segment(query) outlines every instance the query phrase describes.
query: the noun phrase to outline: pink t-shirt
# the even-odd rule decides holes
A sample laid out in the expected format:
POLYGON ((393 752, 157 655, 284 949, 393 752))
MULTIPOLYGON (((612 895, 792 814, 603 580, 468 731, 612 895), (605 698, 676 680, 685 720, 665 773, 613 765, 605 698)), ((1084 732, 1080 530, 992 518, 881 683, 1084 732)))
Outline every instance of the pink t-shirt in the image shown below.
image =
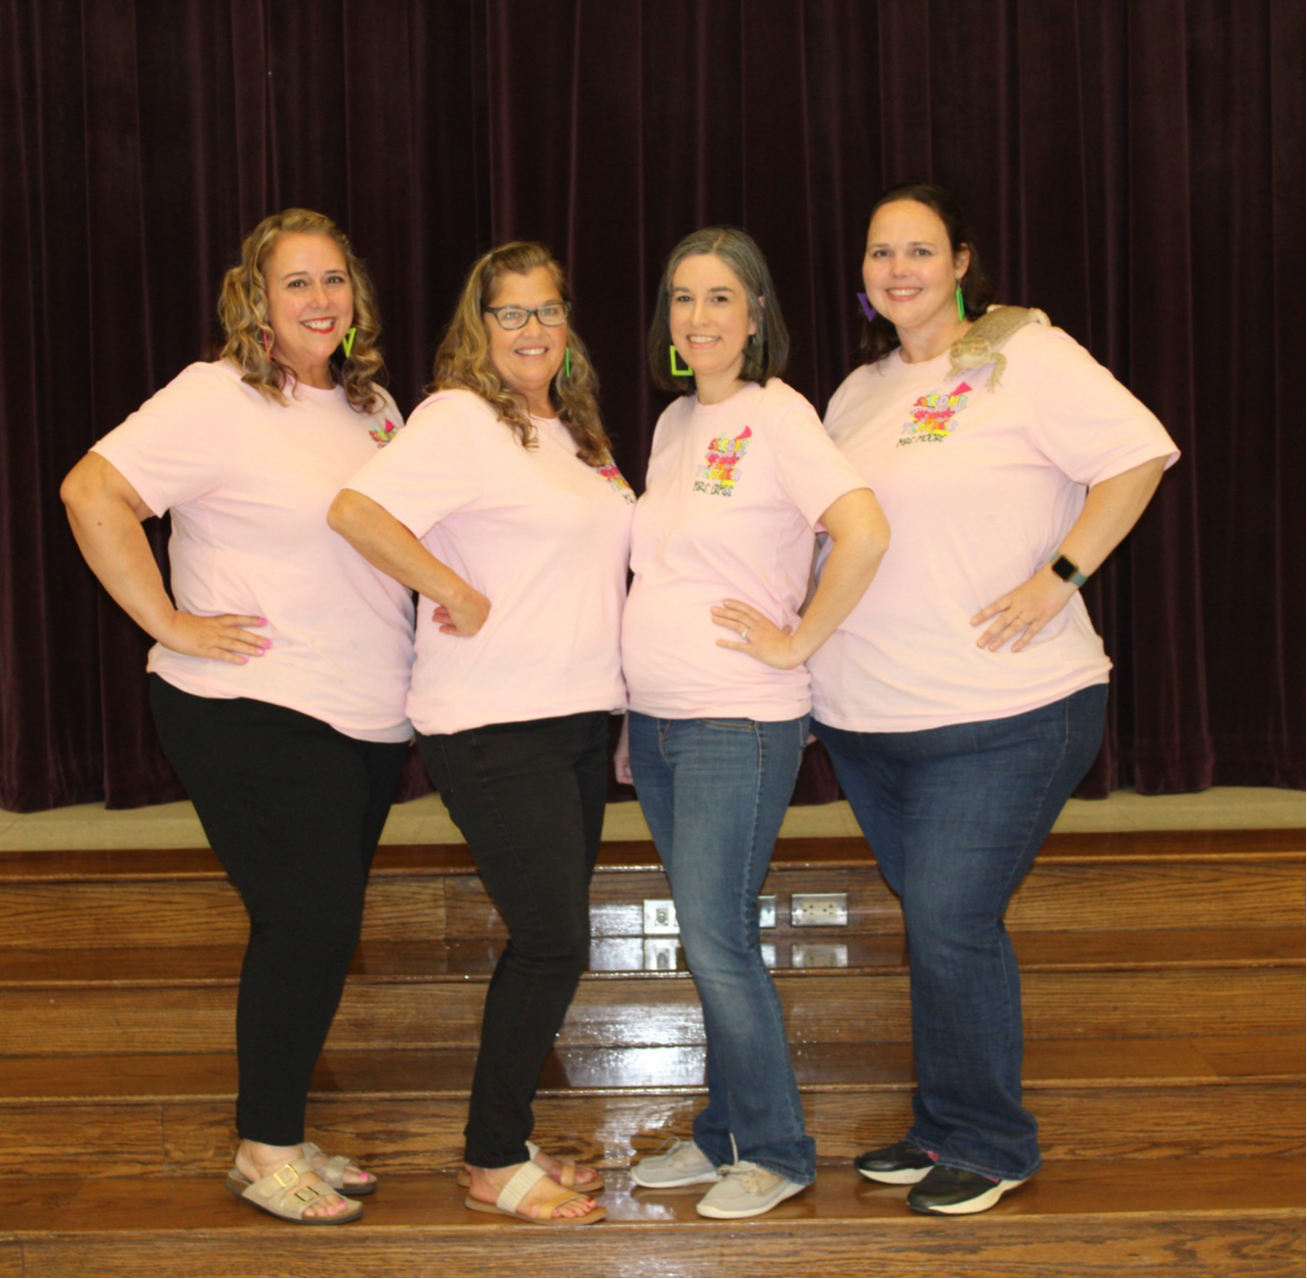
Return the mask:
POLYGON ((443 635, 431 620, 432 602, 419 601, 416 662, 407 710, 415 726, 424 734, 447 734, 494 723, 514 722, 624 707, 619 641, 634 494, 613 463, 596 470, 579 459, 567 428, 557 419, 531 418, 538 443, 527 449, 487 402, 466 390, 447 390, 424 400, 393 445, 363 468, 346 486, 376 501, 423 541, 424 547, 488 598, 491 610, 481 631, 470 637, 443 635))
POLYGON ((797 626, 809 579, 818 521, 842 494, 867 486, 827 438, 812 405, 777 377, 763 386, 752 383, 722 403, 705 406, 689 395, 669 405, 657 423, 647 475, 647 486, 637 505, 632 552, 634 580, 623 621, 623 662, 632 710, 666 719, 716 715, 767 721, 795 720, 810 710, 808 670, 776 671, 742 652, 719 648, 714 641, 730 635, 714 623, 709 609, 729 597, 744 601, 782 626, 797 626))
POLYGON ((1020 330, 1003 349, 1008 362, 996 389, 986 387, 990 367, 949 375, 950 356, 909 365, 897 349, 874 365, 856 369, 833 395, 825 422, 831 436, 876 491, 891 527, 891 546, 870 589, 811 662, 816 719, 849 731, 910 731, 1014 715, 1041 707, 1108 679, 1110 664, 1079 594, 1020 652, 980 650, 970 618, 1052 560, 1083 506, 1087 487, 1159 457, 1175 462, 1177 448, 1157 418, 1066 333, 1032 325, 1020 330))
POLYGON ((372 567, 326 525, 326 511, 342 483, 403 424, 390 396, 373 415, 351 409, 343 391, 294 386, 283 408, 241 381, 238 367, 227 361, 192 364, 92 448, 122 474, 156 516, 171 511, 171 591, 179 609, 199 615, 244 614, 267 618, 269 625, 255 631, 273 641, 271 650, 243 665, 183 655, 156 644, 150 651, 147 668, 187 694, 218 698, 248 697, 306 713, 357 739, 398 743, 412 736, 404 708, 411 659, 413 614, 408 592, 372 567))

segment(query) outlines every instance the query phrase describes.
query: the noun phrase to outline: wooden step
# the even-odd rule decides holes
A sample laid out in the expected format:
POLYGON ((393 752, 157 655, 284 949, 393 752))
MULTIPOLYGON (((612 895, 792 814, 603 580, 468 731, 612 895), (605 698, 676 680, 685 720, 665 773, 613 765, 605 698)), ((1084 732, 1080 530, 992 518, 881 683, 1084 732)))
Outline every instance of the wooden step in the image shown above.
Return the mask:
MULTIPOLYGON (((1027 934, 1014 939, 1022 965, 1027 1034, 1031 1037, 1099 1037, 1139 1033, 1180 1035, 1202 1033, 1217 1024, 1228 1033, 1289 1033, 1301 1025, 1304 990, 1302 949, 1296 929, 1172 930, 1154 932, 1027 934)), ((0 980, 0 1054, 139 1052, 156 1043, 181 1052, 222 1051, 231 1041, 240 948, 229 946, 13 953, 0 980)), ((365 943, 360 949, 328 1042, 333 1049, 472 1046, 478 1041, 483 991, 493 965, 493 946, 455 947, 456 963, 443 943, 365 943)), ((795 1042, 860 1041, 871 1023, 888 1039, 908 1039, 907 971, 900 948, 891 940, 851 947, 848 967, 778 968, 774 973, 795 1042)), ((569 1046, 651 1046, 701 1043, 703 1032, 697 997, 688 973, 619 969, 586 973, 560 1037, 569 1046)))
MULTIPOLYGON (((1175 925, 1228 927, 1299 926, 1304 912, 1302 831, 1231 831, 1053 835, 1011 905, 1007 921, 1014 930, 1165 928, 1175 925)), ((0 916, 10 925, 0 932, 0 948, 21 948, 38 938, 42 948, 96 946, 130 938, 135 946, 172 946, 200 937, 210 943, 242 941, 246 926, 242 909, 211 851, 175 850, 52 852, 0 852, 0 916)), ((442 937, 473 939, 502 935, 502 928, 462 845, 392 845, 379 849, 364 924, 364 938, 395 941, 442 937)), ((901 913, 861 839, 786 840, 779 843, 765 891, 776 895, 780 932, 789 924, 789 898, 793 892, 847 892, 849 899, 849 933, 902 931, 901 913)), ((592 920, 597 937, 642 933, 642 902, 670 894, 651 843, 634 841, 605 845, 592 891, 592 920)))
POLYGON ((1179 1160, 1162 1170, 1146 1161, 1088 1161, 1051 1165, 985 1215, 942 1220, 914 1215, 904 1207, 905 1189, 872 1185, 849 1172, 823 1172, 813 1186, 759 1220, 708 1223, 693 1212, 698 1193, 647 1192, 634 1188, 623 1173, 608 1173, 607 1220, 593 1227, 544 1230, 467 1210, 450 1174, 390 1174, 366 1204, 364 1220, 339 1229, 303 1230, 275 1220, 226 1194, 218 1177, 9 1179, 0 1206, 0 1273, 39 1275, 270 1275, 274 1274, 619 1276, 752 1274, 818 1276, 878 1274, 985 1275, 1285 1275, 1302 1273, 1303 1185, 1299 1159, 1179 1160))
MULTIPOLYGON (((1031 1042, 1026 1061, 1027 1103, 1038 1116, 1046 1159, 1225 1157, 1303 1153, 1302 1041, 1296 1036, 1031 1042)), ((18 1168, 58 1177, 86 1175, 86 1151, 95 1151, 96 1176, 195 1174, 221 1170, 233 1147, 234 1056, 230 1054, 110 1057, 0 1058, 0 1144, 18 1168)), ((330 1150, 347 1150, 376 1171, 424 1171, 458 1164, 474 1055, 470 1048, 435 1051, 327 1053, 318 1068, 311 1103, 312 1139, 330 1150)), ((634 1152, 652 1149, 669 1132, 686 1132, 704 1093, 703 1050, 693 1049, 559 1049, 546 1064, 537 1105, 537 1140, 606 1167, 626 1166, 634 1152)), ((913 1077, 909 1044, 796 1045, 794 1059, 808 1123, 823 1162, 845 1165, 859 1153, 903 1131, 909 1123, 913 1077)))
POLYGON ((606 1168, 612 1220, 592 1230, 540 1230, 467 1212, 441 1169, 457 1163, 482 1000, 502 931, 463 847, 390 846, 379 851, 362 945, 310 1099, 311 1139, 362 1158, 386 1178, 362 1222, 336 1231, 304 1231, 257 1214, 224 1194, 219 1181, 232 1149, 234 995, 245 925, 237 900, 208 851, 0 855, 0 1054, 0 1142, 23 1172, 0 1198, 0 1273, 59 1274, 591 1274, 1149 1274, 1302 1273, 1303 835, 1296 831, 1053 836, 1007 916, 1025 975, 1027 1101, 1040 1120, 1047 1169, 989 1214, 943 1222, 905 1212, 902 1192, 853 1177, 848 1159, 903 1132, 913 1090, 902 917, 861 840, 783 841, 766 888, 777 895, 777 925, 763 934, 788 1018, 806 1114, 823 1162, 818 1185, 756 1222, 706 1223, 692 1212, 695 1197, 633 1193, 623 1169, 672 1134, 684 1135, 703 1099, 703 1032, 694 990, 672 940, 641 937, 644 898, 667 896, 666 881, 648 842, 606 845, 594 886, 592 963, 541 1083, 535 1137, 606 1168), (835 930, 792 927, 790 893, 846 891, 850 925, 835 930))

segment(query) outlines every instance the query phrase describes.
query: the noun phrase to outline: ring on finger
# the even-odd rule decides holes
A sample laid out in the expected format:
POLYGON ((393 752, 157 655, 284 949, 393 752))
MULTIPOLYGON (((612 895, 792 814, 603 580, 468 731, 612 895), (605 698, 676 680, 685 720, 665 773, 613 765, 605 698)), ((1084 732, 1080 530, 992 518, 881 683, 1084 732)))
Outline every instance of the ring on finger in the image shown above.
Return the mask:
POLYGON ((749 641, 750 632, 748 627, 741 629, 740 633, 741 641, 747 644, 749 641))

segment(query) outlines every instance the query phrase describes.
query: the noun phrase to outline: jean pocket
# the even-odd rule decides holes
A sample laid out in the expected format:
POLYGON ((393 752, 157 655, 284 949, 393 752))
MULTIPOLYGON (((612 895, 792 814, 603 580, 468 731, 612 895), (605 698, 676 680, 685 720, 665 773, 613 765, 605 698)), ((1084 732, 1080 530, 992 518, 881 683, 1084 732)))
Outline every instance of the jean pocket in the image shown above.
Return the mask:
POLYGON ((755 722, 749 718, 727 719, 719 719, 700 717, 696 722, 706 727, 738 731, 753 731, 755 727, 755 722))

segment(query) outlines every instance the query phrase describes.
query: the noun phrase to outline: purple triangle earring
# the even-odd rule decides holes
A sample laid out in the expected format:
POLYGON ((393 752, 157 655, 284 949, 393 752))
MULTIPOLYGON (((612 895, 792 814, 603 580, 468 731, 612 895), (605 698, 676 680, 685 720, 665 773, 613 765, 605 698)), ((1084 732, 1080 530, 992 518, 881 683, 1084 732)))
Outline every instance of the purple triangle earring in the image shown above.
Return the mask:
POLYGON ((864 292, 858 292, 856 295, 866 318, 869 322, 873 321, 877 313, 870 305, 868 295, 864 292))

